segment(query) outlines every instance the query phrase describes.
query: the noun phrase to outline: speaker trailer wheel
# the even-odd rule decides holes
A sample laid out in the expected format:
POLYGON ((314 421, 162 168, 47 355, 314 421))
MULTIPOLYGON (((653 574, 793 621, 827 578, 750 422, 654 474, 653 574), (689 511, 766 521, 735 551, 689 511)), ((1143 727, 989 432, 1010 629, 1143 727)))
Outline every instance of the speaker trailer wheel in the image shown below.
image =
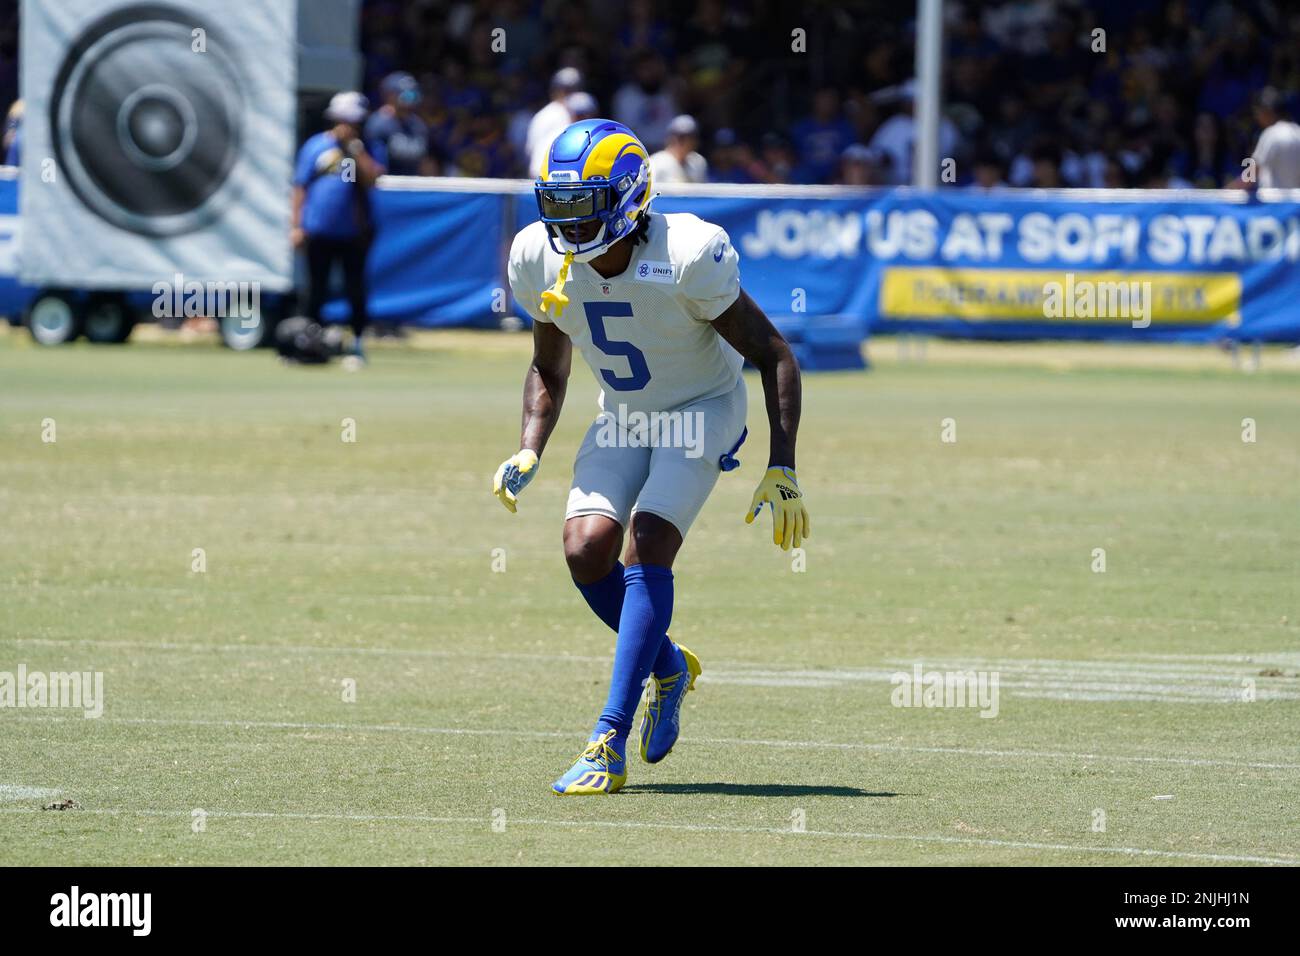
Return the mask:
POLYGON ((99 344, 120 344, 125 342, 130 335, 135 323, 134 316, 121 295, 112 293, 99 293, 91 296, 86 308, 83 320, 83 332, 88 341, 99 344))
POLYGON ((81 335, 84 315, 84 305, 81 299, 66 291, 58 290, 42 290, 30 303, 25 311, 24 322, 34 340, 42 346, 55 346, 71 342, 81 335))

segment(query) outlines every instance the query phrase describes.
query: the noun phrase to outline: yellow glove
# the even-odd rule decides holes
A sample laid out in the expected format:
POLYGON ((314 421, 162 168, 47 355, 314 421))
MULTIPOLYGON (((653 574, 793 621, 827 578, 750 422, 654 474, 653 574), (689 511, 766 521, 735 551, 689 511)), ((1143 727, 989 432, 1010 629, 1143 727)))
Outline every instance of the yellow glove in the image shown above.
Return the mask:
POLYGON ((502 463, 496 472, 493 482, 493 492, 511 513, 516 513, 517 496, 535 475, 539 464, 539 459, 536 453, 528 449, 522 449, 509 459, 502 463))
POLYGON ((803 539, 810 536, 809 514, 803 504, 803 496, 798 487, 794 469, 780 466, 771 466, 767 471, 755 492, 745 519, 747 524, 752 523, 762 510, 764 503, 770 504, 773 511, 773 542, 784 550, 800 547, 803 539))

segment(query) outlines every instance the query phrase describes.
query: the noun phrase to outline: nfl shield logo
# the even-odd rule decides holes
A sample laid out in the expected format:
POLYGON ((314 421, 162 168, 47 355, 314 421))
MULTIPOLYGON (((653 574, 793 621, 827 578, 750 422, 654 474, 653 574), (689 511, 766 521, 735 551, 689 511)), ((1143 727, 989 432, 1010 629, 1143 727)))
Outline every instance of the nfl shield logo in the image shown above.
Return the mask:
POLYGON ((607 296, 611 294, 611 286, 607 283, 601 283, 600 287, 602 294, 607 296))

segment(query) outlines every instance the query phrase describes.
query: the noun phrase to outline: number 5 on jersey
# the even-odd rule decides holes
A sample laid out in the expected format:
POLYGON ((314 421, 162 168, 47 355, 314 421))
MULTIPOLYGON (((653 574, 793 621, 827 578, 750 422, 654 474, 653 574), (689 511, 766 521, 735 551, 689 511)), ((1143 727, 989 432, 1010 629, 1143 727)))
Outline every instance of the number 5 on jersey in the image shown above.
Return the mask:
POLYGON ((594 345, 606 355, 625 358, 629 368, 629 375, 619 376, 609 369, 600 369, 601 378, 611 388, 617 391, 634 391, 645 388, 651 377, 643 352, 629 342, 608 339, 603 320, 607 317, 632 317, 631 305, 627 302, 601 302, 584 302, 586 315, 594 345))

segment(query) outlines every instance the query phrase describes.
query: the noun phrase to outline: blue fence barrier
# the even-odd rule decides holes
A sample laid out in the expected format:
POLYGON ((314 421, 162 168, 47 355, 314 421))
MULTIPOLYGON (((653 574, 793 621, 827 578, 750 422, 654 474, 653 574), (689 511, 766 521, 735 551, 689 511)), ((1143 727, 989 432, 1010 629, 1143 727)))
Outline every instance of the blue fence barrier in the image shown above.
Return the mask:
MULTIPOLYGON (((832 187, 669 187, 653 204, 659 212, 690 211, 725 227, 741 255, 743 285, 785 330, 830 352, 842 350, 844 340, 872 332, 912 332, 974 338, 1094 338, 1160 341, 1300 341, 1300 197, 1277 194, 1261 199, 1228 191, 975 191, 851 190, 832 187)), ((381 193, 380 210, 416 218, 494 196, 499 213, 477 206, 468 228, 464 215, 423 231, 429 245, 414 251, 405 231, 391 240, 425 291, 396 289, 393 276, 375 272, 377 315, 434 325, 493 322, 505 286, 504 257, 513 233, 536 218, 528 183, 464 182, 454 200, 427 182, 381 193), (496 272, 469 280, 467 262, 482 263, 493 240, 495 236, 496 272), (454 303, 436 291, 451 276, 460 276, 467 295, 454 303), (399 304, 423 299, 428 306, 419 316, 388 309, 399 304), (458 250, 450 267, 446 250, 458 250)))
MULTIPOLYGON (((1222 340, 1300 342, 1300 194, 1255 196, 1227 191, 1083 191, 867 190, 832 187, 715 186, 666 187, 652 208, 660 212, 691 211, 726 228, 741 256, 742 280, 747 290, 801 349, 801 356, 823 367, 854 363, 849 345, 872 332, 910 332, 970 338, 1085 338, 1202 342, 1222 340)), ((537 217, 529 183, 516 181, 388 178, 375 193, 376 238, 369 264, 372 318, 427 327, 498 325, 507 310, 528 321, 509 299, 505 265, 512 234, 537 217)), ((0 298, 22 297, 5 276, 17 223, 16 180, 0 177, 0 298)), ((346 317, 346 304, 336 300, 326 309, 329 318, 346 317)))

